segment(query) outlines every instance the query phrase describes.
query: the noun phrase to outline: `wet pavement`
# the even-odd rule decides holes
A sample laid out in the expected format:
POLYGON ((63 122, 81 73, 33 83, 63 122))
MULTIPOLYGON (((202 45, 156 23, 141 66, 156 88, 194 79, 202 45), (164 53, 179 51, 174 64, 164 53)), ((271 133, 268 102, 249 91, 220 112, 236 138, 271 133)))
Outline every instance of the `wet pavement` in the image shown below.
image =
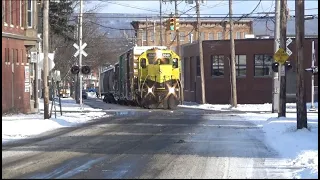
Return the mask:
POLYGON ((264 143, 264 133, 260 128, 237 115, 224 112, 218 112, 198 110, 188 110, 181 108, 175 111, 163 110, 152 110, 107 104, 97 99, 89 99, 84 102, 91 106, 106 109, 116 110, 111 117, 96 120, 78 127, 64 128, 45 133, 37 138, 9 143, 2 147, 2 178, 30 178, 34 179, 69 178, 76 178, 80 179, 95 178, 107 179, 114 178, 288 178, 292 172, 290 167, 280 168, 276 165, 282 161, 278 158, 278 154, 264 143))

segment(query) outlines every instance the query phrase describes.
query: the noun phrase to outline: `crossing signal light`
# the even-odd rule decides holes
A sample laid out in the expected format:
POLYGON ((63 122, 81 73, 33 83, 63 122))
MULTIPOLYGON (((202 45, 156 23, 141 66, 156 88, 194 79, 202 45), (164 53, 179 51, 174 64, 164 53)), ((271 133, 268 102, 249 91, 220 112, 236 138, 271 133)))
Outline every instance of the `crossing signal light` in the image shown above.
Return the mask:
POLYGON ((173 31, 175 28, 175 19, 174 18, 170 18, 169 23, 170 30, 173 31))
POLYGON ((291 70, 292 68, 292 66, 290 62, 288 61, 286 61, 284 65, 285 65, 286 70, 291 70))
POLYGON ((272 69, 274 72, 278 72, 279 63, 278 62, 274 62, 273 64, 272 62, 272 69))
POLYGON ((89 74, 91 71, 90 67, 88 66, 82 66, 81 69, 81 73, 85 75, 89 74))
POLYGON ((80 70, 79 66, 73 66, 70 71, 71 71, 72 75, 73 73, 74 75, 79 73, 80 71, 80 70))

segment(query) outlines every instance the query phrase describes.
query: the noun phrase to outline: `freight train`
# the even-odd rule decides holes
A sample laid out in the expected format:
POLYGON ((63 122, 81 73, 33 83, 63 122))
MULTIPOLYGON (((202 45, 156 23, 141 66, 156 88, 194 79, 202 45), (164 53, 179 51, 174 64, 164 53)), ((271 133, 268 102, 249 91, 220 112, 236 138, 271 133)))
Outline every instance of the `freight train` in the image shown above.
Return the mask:
POLYGON ((107 103, 115 103, 123 105, 139 106, 145 108, 151 109, 152 108, 175 109, 181 101, 181 84, 180 80, 181 72, 181 61, 179 56, 173 51, 168 49, 164 46, 136 46, 121 54, 117 63, 109 68, 100 75, 100 82, 102 82, 102 86, 101 91, 104 98, 103 100, 107 103))

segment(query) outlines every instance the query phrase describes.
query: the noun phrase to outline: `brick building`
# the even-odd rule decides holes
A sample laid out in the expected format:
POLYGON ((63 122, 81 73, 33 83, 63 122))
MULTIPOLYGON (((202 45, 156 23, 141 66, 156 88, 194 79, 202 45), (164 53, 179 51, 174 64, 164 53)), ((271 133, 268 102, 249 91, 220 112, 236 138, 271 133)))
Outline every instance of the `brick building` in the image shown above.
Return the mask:
MULTIPOLYGON (((136 41, 135 43, 139 46, 153 45, 157 46, 161 46, 160 39, 160 21, 132 21, 131 24, 135 31, 135 37, 136 41)), ((215 20, 201 20, 201 25, 200 29, 202 38, 202 40, 220 40, 229 39, 229 24, 227 21, 215 20)), ((180 45, 184 44, 189 43, 197 39, 196 26, 196 22, 189 20, 179 20, 180 41, 180 45)), ((252 21, 244 20, 235 23, 234 28, 234 35, 235 39, 244 39, 245 34, 253 34, 252 21)), ((163 22, 163 28, 162 26, 163 36, 163 46, 174 47, 176 46, 175 33, 174 31, 170 31, 166 26, 166 22, 163 22)))
POLYGON ((36 48, 38 39, 37 36, 37 1, 31 0, 2 0, 2 114, 11 110, 17 110, 26 113, 32 112, 34 108, 34 104, 33 89, 31 87, 33 83, 34 75, 34 64, 30 62, 31 52, 36 52, 38 48, 36 48))
MULTIPOLYGON (((235 41, 236 66, 237 86, 237 93, 238 103, 243 104, 268 103, 272 103, 272 74, 271 63, 273 62, 274 48, 274 39, 241 39, 235 41)), ((230 41, 226 40, 218 41, 213 40, 209 41, 203 41, 204 70, 206 89, 206 102, 212 104, 230 104, 231 93, 230 90, 230 67, 229 63, 230 51, 230 41)), ((185 101, 201 102, 201 88, 200 65, 198 45, 197 43, 183 45, 181 49, 183 74, 184 94, 185 101)), ((293 67, 287 74, 287 102, 295 102, 296 88, 296 73, 295 58, 296 54, 295 45, 295 38, 288 47, 293 52, 289 59, 293 67)), ((318 49, 318 38, 306 38, 304 42, 304 68, 311 68, 312 50, 312 41, 315 41, 315 49, 318 49)), ((311 102, 311 74, 305 71, 305 84, 307 101, 311 102)), ((318 86, 318 76, 315 76, 315 86, 318 86)), ((318 64, 318 51, 316 51, 316 67, 318 64)))

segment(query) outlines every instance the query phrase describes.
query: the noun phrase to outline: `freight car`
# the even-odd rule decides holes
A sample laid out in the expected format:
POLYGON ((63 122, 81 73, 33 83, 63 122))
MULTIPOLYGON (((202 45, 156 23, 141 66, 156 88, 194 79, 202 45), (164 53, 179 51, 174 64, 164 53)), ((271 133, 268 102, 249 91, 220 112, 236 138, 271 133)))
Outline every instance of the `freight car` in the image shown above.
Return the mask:
POLYGON ((170 50, 163 46, 143 46, 139 47, 134 47, 119 56, 119 62, 113 67, 104 72, 101 76, 103 76, 103 93, 105 96, 104 101, 110 103, 117 103, 125 105, 137 105, 146 108, 155 108, 174 109, 179 104, 180 100, 181 87, 180 80, 180 58, 174 51, 170 50))

